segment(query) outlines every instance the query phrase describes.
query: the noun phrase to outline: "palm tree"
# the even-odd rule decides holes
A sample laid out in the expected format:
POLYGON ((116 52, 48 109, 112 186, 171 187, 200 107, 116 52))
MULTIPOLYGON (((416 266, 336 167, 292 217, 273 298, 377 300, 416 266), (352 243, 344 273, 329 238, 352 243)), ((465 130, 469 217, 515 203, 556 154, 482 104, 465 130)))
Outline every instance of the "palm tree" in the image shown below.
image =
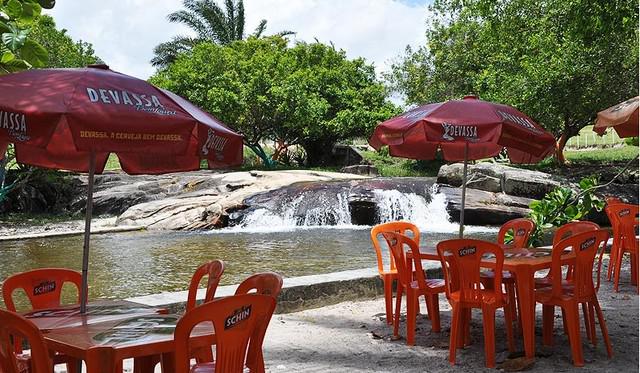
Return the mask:
MULTIPOLYGON (((155 56, 151 61, 152 65, 162 68, 167 66, 177 59, 178 54, 190 51, 192 47, 201 42, 207 41, 222 45, 225 45, 237 40, 241 40, 245 38, 244 30, 245 24, 243 0, 224 0, 225 11, 214 0, 183 0, 183 5, 185 9, 174 12, 168 15, 168 21, 185 24, 197 33, 196 37, 176 36, 170 41, 159 44, 154 49, 155 56)), ((266 28, 267 21, 263 18, 251 36, 260 37, 266 28)), ((277 34, 283 36, 294 34, 290 31, 284 31, 277 34)))

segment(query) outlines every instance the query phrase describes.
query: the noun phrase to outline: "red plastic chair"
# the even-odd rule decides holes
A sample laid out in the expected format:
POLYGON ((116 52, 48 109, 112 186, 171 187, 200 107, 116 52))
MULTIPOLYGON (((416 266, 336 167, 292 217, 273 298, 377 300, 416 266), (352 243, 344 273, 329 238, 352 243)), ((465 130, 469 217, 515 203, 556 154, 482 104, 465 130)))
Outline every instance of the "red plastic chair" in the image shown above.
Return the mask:
MULTIPOLYGON (((414 259, 415 270, 414 274, 406 265, 405 246, 408 246, 415 258, 419 258, 419 248, 415 241, 411 238, 395 232, 382 232, 383 236, 387 242, 390 248, 396 264, 398 273, 398 289, 402 288, 406 294, 407 300, 407 315, 406 319, 407 333, 407 345, 415 345, 415 329, 419 298, 421 296, 425 297, 428 312, 432 325, 432 331, 436 332, 440 331, 439 303, 438 294, 445 292, 443 279, 426 279, 424 273, 420 259, 414 259)), ((398 336, 400 312, 400 302, 398 297, 396 303, 396 307, 394 321, 394 337, 398 336)))
MULTIPOLYGON (((553 333, 554 311, 555 306, 560 306, 564 312, 566 325, 572 352, 573 361, 575 366, 584 366, 580 333, 579 312, 578 305, 586 303, 589 308, 593 307, 596 312, 607 350, 608 356, 612 357, 612 349, 603 314, 598 301, 596 289, 599 285, 600 278, 597 278, 598 286, 594 286, 593 269, 596 255, 599 251, 599 264, 609 235, 608 231, 601 230, 581 233, 570 237, 558 243, 552 253, 552 263, 551 270, 552 286, 535 289, 536 302, 543 304, 543 345, 553 345, 553 333), (570 249, 575 256, 575 261, 573 277, 573 283, 568 286, 562 284, 562 268, 561 257, 566 249, 570 249)), ((595 339, 593 335, 592 340, 595 344, 595 339)))
MULTIPOLYGON (((4 303, 9 311, 16 312, 16 308, 13 297, 14 293, 18 290, 24 290, 31 305, 31 310, 35 311, 44 309, 57 308, 61 306, 61 292, 64 284, 72 284, 76 288, 78 296, 76 302, 80 304, 80 292, 82 281, 81 273, 69 269, 59 268, 42 268, 16 274, 9 277, 2 283, 2 292, 4 303)), ((62 354, 57 354, 53 356, 53 364, 66 364, 68 373, 73 373, 77 372, 78 360, 69 356, 62 354)), ((15 344, 15 353, 22 353, 21 343, 18 339, 15 344)))
POLYGON ((616 204, 621 204, 624 202, 619 198, 610 196, 605 198, 606 205, 605 212, 609 220, 613 233, 613 240, 611 248, 610 253, 609 263, 607 273, 607 280, 611 281, 612 277, 614 264, 616 261, 616 256, 619 246, 620 234, 616 234, 617 226, 618 222, 616 216, 612 214, 608 206, 616 204))
MULTIPOLYGON (((504 248, 524 248, 528 247, 528 242, 531 234, 535 229, 535 224, 532 220, 524 218, 519 218, 508 221, 502 225, 498 233, 497 239, 497 243, 504 248), (505 243, 506 234, 511 232, 512 240, 510 243, 505 243)), ((515 275, 508 271, 504 271, 502 275, 502 282, 504 285, 506 293, 509 298, 509 303, 514 320, 517 320, 517 310, 515 280, 515 275)), ((493 271, 484 271, 481 275, 481 279, 486 287, 491 288, 491 280, 494 276, 493 271)))
MULTIPOLYGON (((272 297, 277 300, 283 285, 283 280, 281 275, 273 272, 266 272, 252 275, 243 281, 236 290, 235 295, 252 294, 267 295, 272 297)), ((257 328, 256 332, 250 339, 248 354, 246 365, 252 372, 262 372, 265 370, 264 365, 264 361, 262 353, 262 346, 268 324, 268 320, 262 323, 263 327, 257 328)))
POLYGON ((246 294, 222 298, 202 305, 187 312, 178 322, 174 333, 176 373, 242 373, 247 362, 251 361, 251 350, 247 348, 250 340, 257 330, 265 327, 264 323, 268 323, 275 308, 276 300, 271 296, 255 294, 246 294), (216 338, 216 347, 215 362, 199 364, 190 367, 189 337, 192 330, 196 325, 203 322, 212 322, 216 338))
POLYGON ((53 372, 53 365, 49 356, 49 352, 38 328, 32 322, 21 316, 13 312, 0 310, 0 371, 7 373, 24 373, 25 369, 32 373, 49 373, 53 372), (18 345, 23 339, 27 340, 31 349, 30 358, 26 361, 19 359, 16 355, 15 351, 22 348, 18 345))
MULTIPOLYGON (((200 283, 205 276, 207 276, 207 285, 205 297, 202 304, 212 301, 215 297, 215 293, 225 269, 223 260, 213 260, 200 265, 195 271, 190 281, 185 311, 187 312, 193 309, 197 306, 197 294, 200 283)), ((161 355, 151 355, 149 356, 134 358, 134 362, 133 373, 139 373, 153 370, 156 365, 161 361, 161 355)), ((191 356, 195 358, 198 363, 213 362, 213 356, 211 348, 199 348, 192 351, 191 356)))
POLYGON ((203 303, 206 303, 213 300, 222 275, 223 275, 225 267, 224 266, 224 262, 220 260, 214 260, 203 264, 197 268, 191 279, 186 306, 186 312, 196 307, 196 298, 199 285, 204 276, 208 276, 207 283, 206 294, 203 303))
MULTIPOLYGON (((385 267, 383 259, 382 249, 380 245, 380 235, 384 232, 394 232, 404 234, 410 232, 414 241, 419 245, 420 239, 420 233, 418 228, 413 223, 402 221, 379 224, 373 227, 370 234, 372 243, 376 253, 379 275, 383 282, 384 287, 386 320, 388 324, 392 324, 394 319, 393 308, 393 288, 392 290, 393 281, 397 279, 397 271, 395 262, 390 249, 389 252, 389 267, 385 267)), ((401 288, 397 288, 396 293, 397 300, 402 298, 401 288)))
POLYGON ((609 271, 613 266, 614 291, 618 292, 622 260, 624 253, 629 253, 631 257, 631 283, 638 287, 638 240, 635 233, 638 228, 638 216, 639 212, 638 205, 626 204, 613 204, 606 207, 607 212, 612 220, 614 239, 615 244, 617 236, 617 246, 612 247, 612 253, 610 259, 609 271))
POLYGON ((455 365, 456 350, 463 340, 462 345, 466 344, 469 334, 466 330, 469 325, 470 311, 474 308, 482 309, 485 347, 485 365, 490 368, 495 367, 495 311, 499 308, 504 308, 505 322, 509 351, 514 351, 513 332, 512 322, 513 318, 512 310, 508 303, 508 296, 502 292, 502 272, 504 257, 503 249, 496 244, 480 240, 464 239, 454 239, 440 242, 437 247, 445 276, 446 290, 447 297, 452 307, 452 323, 450 337, 449 362, 455 365), (481 262, 483 256, 491 256, 495 258, 493 285, 491 289, 483 288, 480 278, 481 268, 485 266, 481 262))

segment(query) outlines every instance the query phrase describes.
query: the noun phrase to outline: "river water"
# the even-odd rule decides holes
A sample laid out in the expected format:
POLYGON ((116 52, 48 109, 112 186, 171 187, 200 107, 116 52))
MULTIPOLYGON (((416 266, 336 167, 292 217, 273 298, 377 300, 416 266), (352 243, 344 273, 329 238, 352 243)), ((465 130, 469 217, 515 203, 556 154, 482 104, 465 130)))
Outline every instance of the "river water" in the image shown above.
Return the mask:
MULTIPOLYGON (((91 241, 89 277, 90 299, 103 298, 122 298, 171 291, 186 290, 193 271, 199 264, 212 259, 225 260, 226 268, 221 285, 238 283, 249 275, 261 271, 275 271, 286 277, 326 273, 344 270, 376 267, 376 261, 369 237, 370 227, 350 225, 342 221, 336 226, 319 225, 317 221, 301 226, 283 216, 273 216, 263 211, 257 211, 240 226, 217 231, 195 232, 167 232, 149 231, 93 235, 91 241)), ((0 279, 21 271, 45 267, 58 267, 80 269, 83 237, 76 236, 4 242, 0 243, 0 279)), ((450 223, 444 205, 444 198, 434 194, 429 202, 414 195, 402 196, 391 192, 382 193, 380 211, 382 222, 404 218, 418 224, 423 232, 421 246, 432 247, 441 240, 457 237, 458 224, 450 223)), ((467 236, 493 240, 497 229, 490 227, 467 227, 467 236)))

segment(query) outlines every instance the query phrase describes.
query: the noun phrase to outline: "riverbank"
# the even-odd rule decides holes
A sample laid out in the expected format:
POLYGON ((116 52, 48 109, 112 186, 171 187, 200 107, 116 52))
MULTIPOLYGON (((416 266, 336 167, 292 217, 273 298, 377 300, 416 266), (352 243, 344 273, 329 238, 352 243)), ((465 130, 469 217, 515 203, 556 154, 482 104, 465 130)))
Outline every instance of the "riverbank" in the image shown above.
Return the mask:
MULTIPOLYGON (((20 222, 4 222, 0 227, 0 242, 6 241, 67 236, 80 235, 84 233, 85 224, 85 220, 45 221, 40 221, 36 224, 27 220, 20 222)), ((93 218, 91 224, 91 233, 95 234, 125 232, 140 230, 146 228, 143 226, 115 226, 116 217, 108 218, 93 218)))

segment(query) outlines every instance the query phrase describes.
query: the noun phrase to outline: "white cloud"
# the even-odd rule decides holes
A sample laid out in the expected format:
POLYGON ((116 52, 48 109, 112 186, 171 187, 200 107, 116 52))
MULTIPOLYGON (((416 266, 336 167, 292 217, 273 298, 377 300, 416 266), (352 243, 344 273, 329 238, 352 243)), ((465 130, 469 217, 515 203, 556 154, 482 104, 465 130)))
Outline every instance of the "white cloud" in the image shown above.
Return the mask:
MULTIPOLYGON (((313 42, 315 37, 323 43, 333 42, 336 47, 345 50, 350 58, 363 57, 375 64, 378 71, 387 70, 390 60, 401 53, 407 44, 414 46, 425 43, 425 26, 428 15, 426 5, 389 0, 245 0, 246 32, 251 33, 261 19, 268 19, 266 34, 287 30, 296 31, 295 39, 313 42)), ((184 26, 168 23, 166 15, 183 7, 180 0, 65 0, 57 2, 53 10, 46 12, 53 16, 59 28, 66 28, 71 37, 92 43, 98 55, 114 70, 142 78, 148 78, 155 71, 148 61, 153 57, 153 47, 179 34, 188 34, 189 30, 184 26)))

